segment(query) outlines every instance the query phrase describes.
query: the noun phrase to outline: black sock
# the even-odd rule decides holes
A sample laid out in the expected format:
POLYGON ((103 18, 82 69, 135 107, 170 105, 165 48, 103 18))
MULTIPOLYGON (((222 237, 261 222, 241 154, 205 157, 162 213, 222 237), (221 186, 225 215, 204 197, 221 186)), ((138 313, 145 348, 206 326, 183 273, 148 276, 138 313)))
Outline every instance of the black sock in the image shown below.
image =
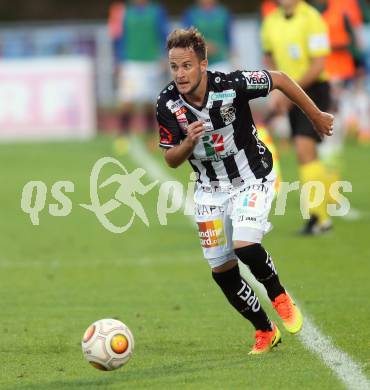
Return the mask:
POLYGON ((250 268, 251 273, 255 276, 257 280, 263 284, 271 301, 272 301, 279 295, 285 292, 284 288, 281 284, 275 267, 271 257, 267 251, 259 244, 255 244, 236 249, 235 252, 239 259, 250 268))
POLYGON ((250 321, 257 330, 272 330, 271 323, 261 306, 258 298, 252 289, 245 280, 241 277, 238 265, 225 272, 216 273, 212 272, 213 278, 222 290, 230 303, 238 312, 250 321))

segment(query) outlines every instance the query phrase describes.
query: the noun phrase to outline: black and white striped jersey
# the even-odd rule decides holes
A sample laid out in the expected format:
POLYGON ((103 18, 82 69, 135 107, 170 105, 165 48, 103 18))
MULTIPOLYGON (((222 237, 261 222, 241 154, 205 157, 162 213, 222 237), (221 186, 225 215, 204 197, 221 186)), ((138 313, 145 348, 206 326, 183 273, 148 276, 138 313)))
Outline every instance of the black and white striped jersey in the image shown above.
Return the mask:
POLYGON ((199 141, 190 157, 189 162, 197 174, 199 182, 205 185, 223 186, 265 177, 272 169, 272 156, 267 147, 259 140, 249 105, 249 100, 267 95, 271 91, 272 81, 270 74, 264 71, 237 71, 226 74, 218 72, 207 72, 208 78, 207 90, 203 107, 195 107, 188 103, 178 91, 174 82, 169 83, 159 94, 157 104, 157 117, 160 134, 160 147, 169 148, 179 145, 186 136, 187 126, 194 121, 201 120, 205 122, 206 133, 199 141))

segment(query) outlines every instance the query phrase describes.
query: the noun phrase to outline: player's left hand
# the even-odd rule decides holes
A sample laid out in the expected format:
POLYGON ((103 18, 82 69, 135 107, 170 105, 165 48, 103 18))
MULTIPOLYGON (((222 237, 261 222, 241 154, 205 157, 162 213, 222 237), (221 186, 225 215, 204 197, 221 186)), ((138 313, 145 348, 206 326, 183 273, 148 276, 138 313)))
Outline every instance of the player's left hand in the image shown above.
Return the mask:
POLYGON ((320 113, 313 118, 312 121, 315 128, 319 135, 323 137, 324 136, 329 136, 333 135, 334 116, 332 114, 325 112, 320 111, 320 113))

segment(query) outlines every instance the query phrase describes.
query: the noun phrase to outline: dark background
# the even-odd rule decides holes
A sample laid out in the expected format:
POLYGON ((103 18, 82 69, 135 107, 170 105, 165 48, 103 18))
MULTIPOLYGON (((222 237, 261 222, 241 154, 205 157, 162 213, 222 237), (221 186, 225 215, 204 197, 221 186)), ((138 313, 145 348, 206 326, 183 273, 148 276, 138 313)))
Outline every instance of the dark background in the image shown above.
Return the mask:
MULTIPOLYGON (((0 22, 23 21, 73 20, 86 19, 92 20, 106 19, 109 6, 112 2, 111 0, 0 0, 0 22)), ((260 2, 259 0, 229 0, 222 3, 228 6, 233 12, 244 14, 253 12, 257 12, 260 2)), ((184 8, 191 4, 193 1, 166 0, 159 2, 166 6, 170 15, 176 16, 182 14, 184 8)))

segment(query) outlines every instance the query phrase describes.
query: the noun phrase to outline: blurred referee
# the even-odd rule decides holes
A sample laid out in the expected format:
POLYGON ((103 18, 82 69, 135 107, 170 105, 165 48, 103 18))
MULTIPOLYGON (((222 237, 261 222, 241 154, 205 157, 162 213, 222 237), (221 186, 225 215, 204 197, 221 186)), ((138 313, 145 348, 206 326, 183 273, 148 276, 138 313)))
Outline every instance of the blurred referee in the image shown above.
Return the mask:
MULTIPOLYGON (((326 24, 317 10, 302 0, 278 0, 279 7, 265 18, 262 25, 262 44, 267 65, 272 69, 277 69, 286 73, 300 85, 322 111, 328 111, 330 104, 330 89, 325 72, 325 57, 330 53, 329 42, 326 24)), ((271 97, 272 108, 277 114, 288 113, 291 126, 291 130, 299 166, 301 185, 314 180, 324 183, 326 189, 323 202, 317 207, 310 209, 310 219, 300 232, 307 235, 324 233, 332 228, 332 223, 327 213, 328 193, 331 177, 318 157, 317 145, 321 140, 320 136, 314 129, 310 121, 297 106, 293 106, 290 100, 279 91, 275 91, 271 97)), ((311 196, 316 195, 312 191, 311 196)))

